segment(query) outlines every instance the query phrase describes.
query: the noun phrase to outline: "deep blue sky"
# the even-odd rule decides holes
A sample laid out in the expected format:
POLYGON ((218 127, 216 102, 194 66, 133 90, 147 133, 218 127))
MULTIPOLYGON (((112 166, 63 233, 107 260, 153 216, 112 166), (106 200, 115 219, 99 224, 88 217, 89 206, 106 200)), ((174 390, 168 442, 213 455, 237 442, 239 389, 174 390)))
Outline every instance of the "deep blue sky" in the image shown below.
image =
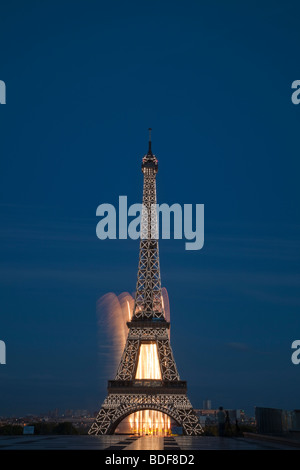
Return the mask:
POLYGON ((106 364, 98 358, 96 300, 107 292, 135 291, 139 241, 99 241, 96 236, 96 207, 103 202, 117 204, 119 195, 127 195, 129 204, 142 201, 141 157, 147 150, 148 126, 153 128, 153 150, 159 159, 158 202, 205 204, 205 245, 201 251, 185 251, 183 240, 160 241, 162 285, 168 289, 171 309, 172 345, 181 377, 188 381, 189 396, 195 407, 202 407, 202 400, 211 398, 213 407, 242 408, 253 414, 255 405, 299 409, 300 366, 291 364, 291 342, 300 337, 299 300, 300 223, 299 212, 299 140, 300 108, 291 103, 291 83, 300 77, 299 46, 299 2, 181 1, 17 1, 1 2, 0 37, 0 79, 7 83, 7 104, 0 107, 0 261, 1 295, 0 338, 7 343, 7 365, 0 367, 0 415, 42 412, 58 407, 61 412, 68 408, 98 410, 106 394, 107 377, 106 364))

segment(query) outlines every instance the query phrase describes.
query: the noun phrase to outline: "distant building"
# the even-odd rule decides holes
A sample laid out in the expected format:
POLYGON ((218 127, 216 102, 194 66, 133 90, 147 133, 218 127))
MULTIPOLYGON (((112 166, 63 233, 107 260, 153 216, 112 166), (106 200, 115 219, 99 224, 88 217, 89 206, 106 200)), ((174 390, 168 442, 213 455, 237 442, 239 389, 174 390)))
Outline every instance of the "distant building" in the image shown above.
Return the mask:
MULTIPOLYGON (((217 422, 217 415, 218 409, 208 409, 202 408, 204 409, 199 409, 195 410, 196 413, 202 425, 203 424, 216 424, 217 422)), ((248 419, 245 415, 244 410, 236 409, 230 409, 226 410, 224 411, 228 411, 228 414, 230 422, 234 424, 236 421, 240 422, 244 422, 248 421, 248 419)))
POLYGON ((211 410, 211 400, 203 400, 203 409, 206 410, 211 410))
POLYGON ((84 417, 89 416, 89 414, 88 410, 84 409, 76 409, 78 410, 74 410, 73 415, 75 417, 84 417))
POLYGON ((300 425, 300 410, 288 410, 272 408, 262 407, 255 407, 255 412, 256 424, 257 432, 261 434, 280 435, 286 435, 288 434, 293 435, 299 439, 300 425))
POLYGON ((55 419, 59 417, 59 412, 58 408, 55 408, 55 409, 48 412, 48 416, 51 418, 54 418, 55 419))

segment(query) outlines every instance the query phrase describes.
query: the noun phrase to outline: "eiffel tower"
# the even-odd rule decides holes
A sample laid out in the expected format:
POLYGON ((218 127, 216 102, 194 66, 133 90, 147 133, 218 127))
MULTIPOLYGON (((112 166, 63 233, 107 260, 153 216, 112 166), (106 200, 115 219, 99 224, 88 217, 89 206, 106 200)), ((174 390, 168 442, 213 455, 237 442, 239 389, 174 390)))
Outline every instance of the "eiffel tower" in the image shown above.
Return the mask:
POLYGON ((159 258, 157 212, 152 209, 156 203, 156 175, 158 171, 158 161, 151 149, 151 129, 149 129, 149 148, 142 161, 142 171, 144 176, 143 197, 143 208, 141 218, 141 229, 139 259, 137 282, 133 314, 131 320, 127 324, 129 330, 126 345, 114 380, 108 380, 108 394, 94 422, 89 430, 89 434, 113 434, 120 422, 130 414, 143 410, 154 410, 167 415, 181 427, 185 435, 200 435, 203 431, 196 414, 187 396, 187 382, 180 380, 170 343, 169 336, 170 323, 166 321, 162 297, 159 258), (155 374, 143 367, 143 360, 147 362, 146 351, 151 346, 152 362, 156 358, 157 369, 155 374))

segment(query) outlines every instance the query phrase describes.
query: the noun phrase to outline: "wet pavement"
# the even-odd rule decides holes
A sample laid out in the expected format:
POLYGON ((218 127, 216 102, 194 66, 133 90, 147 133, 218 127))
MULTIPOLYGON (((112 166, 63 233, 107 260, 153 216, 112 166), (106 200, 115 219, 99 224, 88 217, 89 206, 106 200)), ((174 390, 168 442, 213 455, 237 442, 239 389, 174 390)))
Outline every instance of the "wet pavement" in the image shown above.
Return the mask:
POLYGON ((235 438, 202 436, 198 437, 183 436, 165 437, 143 436, 143 437, 123 435, 101 436, 88 436, 84 435, 76 436, 61 436, 23 435, 21 436, 0 436, 0 450, 98 450, 125 450, 132 451, 143 450, 164 451, 168 450, 172 452, 208 450, 296 450, 300 448, 289 444, 256 440, 252 438, 235 438))

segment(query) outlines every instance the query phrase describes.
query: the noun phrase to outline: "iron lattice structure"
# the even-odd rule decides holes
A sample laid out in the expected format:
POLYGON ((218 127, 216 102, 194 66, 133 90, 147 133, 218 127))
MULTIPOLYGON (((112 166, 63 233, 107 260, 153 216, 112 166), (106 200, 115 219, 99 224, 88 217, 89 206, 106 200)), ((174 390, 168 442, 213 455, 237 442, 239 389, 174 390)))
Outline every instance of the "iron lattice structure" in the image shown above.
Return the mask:
POLYGON ((119 423, 127 416, 135 412, 146 409, 159 411, 168 415, 181 427, 186 435, 200 435, 203 431, 186 393, 187 389, 186 382, 180 380, 169 339, 169 331, 170 323, 165 320, 162 298, 158 243, 158 228, 156 206, 156 176, 158 169, 158 162, 151 149, 151 138, 149 138, 149 149, 142 162, 142 171, 144 175, 143 198, 143 207, 141 221, 141 232, 138 271, 134 309, 131 321, 127 323, 129 330, 125 348, 114 380, 108 381, 108 394, 88 434, 113 434, 119 423), (136 379, 136 374, 140 348, 142 343, 156 343, 161 375, 161 380, 151 379, 136 379))

